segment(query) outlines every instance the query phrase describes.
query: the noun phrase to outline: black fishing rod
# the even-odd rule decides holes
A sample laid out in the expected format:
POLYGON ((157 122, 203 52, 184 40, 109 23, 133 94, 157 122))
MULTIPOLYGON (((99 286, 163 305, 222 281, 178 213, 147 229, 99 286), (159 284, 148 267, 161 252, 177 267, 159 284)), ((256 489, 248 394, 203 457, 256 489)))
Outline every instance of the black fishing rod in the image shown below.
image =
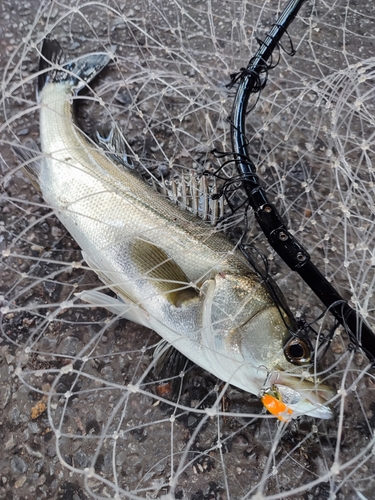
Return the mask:
POLYGON ((231 135, 234 159, 250 205, 253 209, 257 220, 262 230, 273 248, 292 270, 297 272, 348 333, 352 344, 355 348, 361 347, 375 367, 375 334, 356 311, 347 303, 312 262, 309 253, 288 230, 276 208, 268 199, 265 191, 260 184, 256 171, 256 167, 249 155, 247 146, 245 122, 248 102, 251 94, 259 93, 266 84, 268 71, 270 67, 267 62, 271 57, 280 40, 306 0, 290 0, 277 21, 270 31, 254 56, 249 62, 248 66, 232 77, 232 82, 239 82, 233 105, 231 117, 231 135))

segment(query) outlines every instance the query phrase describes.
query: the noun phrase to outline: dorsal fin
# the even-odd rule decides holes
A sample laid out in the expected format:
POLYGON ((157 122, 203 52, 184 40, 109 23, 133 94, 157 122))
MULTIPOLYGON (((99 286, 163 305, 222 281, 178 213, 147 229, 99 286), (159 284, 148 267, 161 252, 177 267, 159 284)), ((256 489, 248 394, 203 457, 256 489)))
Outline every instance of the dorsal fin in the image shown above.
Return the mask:
POLYGON ((216 177, 209 182, 206 176, 199 178, 193 170, 189 170, 188 173, 182 173, 179 179, 174 178, 168 179, 156 179, 145 167, 137 166, 131 158, 132 157, 128 143, 119 129, 116 123, 107 123, 99 127, 93 139, 105 152, 110 159, 121 166, 136 172, 158 192, 176 204, 182 209, 188 210, 204 220, 210 221, 212 226, 215 226, 220 219, 224 216, 224 196, 217 199, 213 199, 213 195, 217 194, 216 177))

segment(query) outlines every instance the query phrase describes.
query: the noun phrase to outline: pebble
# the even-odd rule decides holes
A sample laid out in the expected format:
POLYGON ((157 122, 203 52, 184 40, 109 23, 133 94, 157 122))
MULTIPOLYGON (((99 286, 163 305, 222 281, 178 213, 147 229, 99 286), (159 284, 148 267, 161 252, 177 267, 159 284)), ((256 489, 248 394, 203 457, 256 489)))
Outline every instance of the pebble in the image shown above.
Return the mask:
POLYGON ((23 486, 26 481, 27 477, 25 475, 21 476, 16 482, 15 480, 14 487, 17 489, 23 486))
POLYGON ((128 90, 124 90, 123 92, 119 92, 117 93, 115 98, 118 102, 127 106, 131 104, 133 100, 131 94, 128 90))
POLYGON ((46 454, 50 457, 52 458, 53 457, 56 455, 56 449, 54 444, 53 443, 49 443, 46 448, 46 454))
POLYGON ((29 421, 28 426, 30 430, 33 434, 39 434, 40 430, 40 429, 39 425, 35 422, 30 422, 29 421))
POLYGON ((34 462, 34 471, 37 473, 39 473, 43 467, 45 462, 44 459, 42 459, 34 462))
POLYGON ((17 456, 14 456, 11 460, 11 467, 14 473, 24 473, 27 471, 28 467, 28 466, 25 461, 21 458, 17 456))
POLYGON ((79 48, 80 47, 80 43, 76 41, 75 41, 71 43, 68 49, 72 51, 79 48))
POLYGON ((117 454, 116 455, 116 465, 120 467, 124 464, 125 461, 127 461, 127 454, 125 451, 121 451, 117 454))
POLYGON ((9 384, 1 384, 0 387, 0 408, 5 408, 10 398, 11 394, 11 388, 9 384))
POLYGON ((11 433, 9 438, 8 441, 5 442, 4 446, 5 450, 9 450, 13 448, 15 445, 14 437, 13 433, 11 433))
POLYGON ((15 357, 16 356, 14 356, 9 353, 7 353, 5 357, 6 361, 8 365, 12 363, 14 361, 15 357))
POLYGON ((29 128, 24 128, 19 131, 17 133, 18 136, 25 136, 29 134, 29 128))
POLYGON ((59 352, 63 353, 65 355, 70 356, 74 356, 76 355, 79 342, 78 338, 73 336, 68 336, 63 339, 59 346, 59 352))
POLYGON ((43 454, 41 452, 34 450, 29 446, 26 444, 25 443, 25 448, 29 455, 33 456, 34 457, 41 459, 43 459, 43 454))
POLYGON ((31 412, 31 417, 34 421, 36 419, 46 411, 47 407, 46 403, 43 401, 39 401, 32 407, 31 412))
POLYGON ((57 237, 61 237, 62 233, 62 231, 58 226, 54 226, 51 228, 51 232, 52 236, 57 237))
POLYGON ((74 466, 78 468, 83 469, 88 466, 89 461, 85 452, 81 450, 78 450, 74 455, 74 466))
POLYGON ((44 484, 46 480, 46 477, 43 473, 36 481, 36 483, 35 481, 36 486, 40 486, 44 484))
POLYGON ((9 416, 9 420, 12 425, 17 426, 19 425, 20 419, 20 412, 18 408, 16 407, 15 407, 10 411, 9 416))

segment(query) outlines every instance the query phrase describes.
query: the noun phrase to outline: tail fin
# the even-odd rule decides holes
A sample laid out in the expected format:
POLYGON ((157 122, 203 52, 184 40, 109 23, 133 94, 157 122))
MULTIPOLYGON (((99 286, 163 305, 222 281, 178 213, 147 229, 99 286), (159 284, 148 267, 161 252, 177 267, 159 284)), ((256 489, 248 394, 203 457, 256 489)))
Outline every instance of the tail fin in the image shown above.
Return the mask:
POLYGON ((82 56, 60 66, 63 56, 63 52, 58 42, 51 38, 45 38, 43 43, 39 65, 38 88, 38 95, 46 84, 52 82, 65 82, 70 84, 77 94, 81 90, 98 75, 111 59, 107 53, 103 52, 94 53, 82 56))

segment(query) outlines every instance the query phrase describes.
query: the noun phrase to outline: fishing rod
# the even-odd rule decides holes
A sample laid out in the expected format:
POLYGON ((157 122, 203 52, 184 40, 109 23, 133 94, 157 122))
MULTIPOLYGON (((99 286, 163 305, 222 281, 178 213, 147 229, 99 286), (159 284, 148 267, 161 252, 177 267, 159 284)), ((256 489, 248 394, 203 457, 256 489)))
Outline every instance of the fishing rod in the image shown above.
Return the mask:
POLYGON ((360 315, 348 304, 313 263, 308 252, 289 231, 285 223, 275 207, 269 200, 264 189, 260 184, 256 171, 256 166, 250 157, 247 146, 245 122, 248 102, 251 94, 259 93, 265 86, 267 82, 267 74, 270 66, 267 62, 271 57, 275 48, 279 46, 282 37, 306 0, 290 0, 274 25, 260 46, 254 57, 250 59, 249 64, 237 74, 232 76, 232 84, 238 82, 238 86, 234 100, 231 116, 231 136, 234 160, 250 205, 254 211, 257 221, 272 247, 292 270, 298 273, 316 295, 348 333, 352 345, 356 348, 361 347, 371 362, 375 367, 375 334, 360 315))

